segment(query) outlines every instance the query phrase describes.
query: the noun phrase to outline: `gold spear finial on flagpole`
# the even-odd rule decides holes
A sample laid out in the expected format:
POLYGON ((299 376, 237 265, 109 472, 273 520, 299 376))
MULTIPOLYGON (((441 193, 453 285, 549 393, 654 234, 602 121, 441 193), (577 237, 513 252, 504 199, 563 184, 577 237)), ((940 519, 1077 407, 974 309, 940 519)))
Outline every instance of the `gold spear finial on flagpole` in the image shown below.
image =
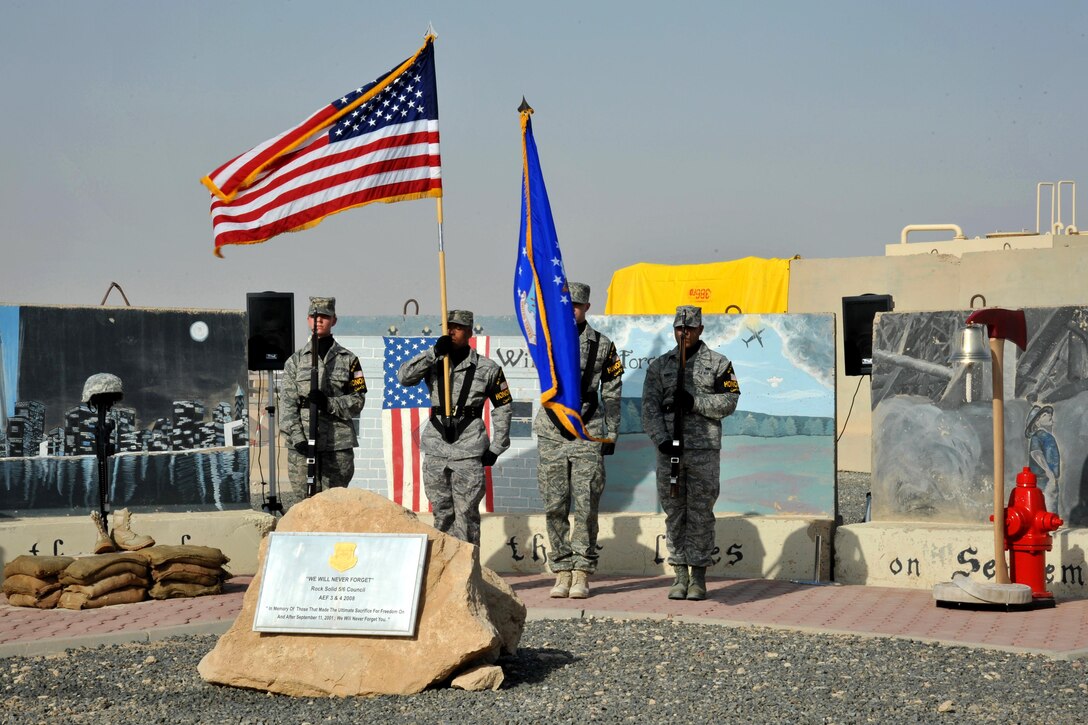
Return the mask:
POLYGON ((532 114, 534 110, 527 102, 524 96, 523 97, 520 106, 518 107, 518 111, 523 114, 527 113, 532 114))

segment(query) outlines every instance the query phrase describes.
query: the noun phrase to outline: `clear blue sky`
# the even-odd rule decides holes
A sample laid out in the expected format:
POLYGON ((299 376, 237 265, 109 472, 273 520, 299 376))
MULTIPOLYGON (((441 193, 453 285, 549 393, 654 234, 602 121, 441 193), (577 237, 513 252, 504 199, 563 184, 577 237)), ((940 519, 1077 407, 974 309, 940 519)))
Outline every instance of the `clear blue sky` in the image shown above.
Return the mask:
POLYGON ((602 311, 612 271, 637 262, 694 263, 745 257, 834 257, 882 254, 907 223, 958 223, 969 236, 1035 227, 1035 182, 1074 179, 1088 184, 1088 2, 957 2, 494 2, 34 2, 5 2, 0 26, 3 162, 0 166, 3 260, 0 264, 0 303, 98 304, 111 281, 119 282, 135 305, 244 309, 246 292, 268 290, 337 295, 341 314, 398 314, 407 298, 417 298, 425 314, 439 309, 434 200, 366 207, 333 217, 315 229, 213 256, 207 193, 198 180, 222 162, 294 124, 333 98, 377 76, 416 51, 429 22, 435 27, 443 166, 449 304, 483 314, 511 314, 512 270, 518 233, 521 156, 517 108, 523 94, 535 108, 534 129, 569 276, 594 286, 594 312, 602 311))

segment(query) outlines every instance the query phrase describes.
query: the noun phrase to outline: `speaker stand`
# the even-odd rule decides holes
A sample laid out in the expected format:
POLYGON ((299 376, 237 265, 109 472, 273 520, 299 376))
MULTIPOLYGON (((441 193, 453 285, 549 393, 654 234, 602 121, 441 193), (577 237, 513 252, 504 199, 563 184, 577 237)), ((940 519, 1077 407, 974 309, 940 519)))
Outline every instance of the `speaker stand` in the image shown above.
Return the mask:
POLYGON ((276 440, 275 407, 274 403, 278 398, 278 391, 276 383, 275 371, 269 370, 270 390, 269 404, 266 408, 269 432, 268 441, 268 457, 270 470, 269 475, 269 495, 266 501, 262 504, 262 508, 272 514, 284 514, 283 504, 278 499, 276 481, 277 477, 276 456, 276 440))

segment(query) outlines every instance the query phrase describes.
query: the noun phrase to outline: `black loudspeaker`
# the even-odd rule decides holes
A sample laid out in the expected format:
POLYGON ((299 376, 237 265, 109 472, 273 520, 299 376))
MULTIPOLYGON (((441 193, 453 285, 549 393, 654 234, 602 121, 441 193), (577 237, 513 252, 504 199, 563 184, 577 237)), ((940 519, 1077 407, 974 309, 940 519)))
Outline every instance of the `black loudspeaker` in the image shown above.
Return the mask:
POLYGON ((876 313, 890 311, 894 308, 892 295, 865 294, 860 296, 842 297, 843 317, 843 343, 845 375, 850 376, 870 375, 872 371, 872 362, 873 324, 876 313))
POLYGON ((293 308, 293 293, 268 292, 247 293, 248 332, 247 351, 248 369, 256 371, 267 370, 282 370, 287 359, 292 354, 294 345, 293 308))

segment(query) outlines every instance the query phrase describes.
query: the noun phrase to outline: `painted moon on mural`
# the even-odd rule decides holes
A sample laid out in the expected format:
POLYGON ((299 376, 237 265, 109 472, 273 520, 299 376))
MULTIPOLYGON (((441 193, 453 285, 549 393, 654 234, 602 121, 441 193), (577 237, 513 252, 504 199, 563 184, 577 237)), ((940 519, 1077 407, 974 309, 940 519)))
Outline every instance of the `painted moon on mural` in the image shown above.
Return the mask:
POLYGON ((209 332, 208 325, 202 321, 197 321, 192 323, 189 333, 192 339, 197 342, 202 342, 207 339, 209 332))

